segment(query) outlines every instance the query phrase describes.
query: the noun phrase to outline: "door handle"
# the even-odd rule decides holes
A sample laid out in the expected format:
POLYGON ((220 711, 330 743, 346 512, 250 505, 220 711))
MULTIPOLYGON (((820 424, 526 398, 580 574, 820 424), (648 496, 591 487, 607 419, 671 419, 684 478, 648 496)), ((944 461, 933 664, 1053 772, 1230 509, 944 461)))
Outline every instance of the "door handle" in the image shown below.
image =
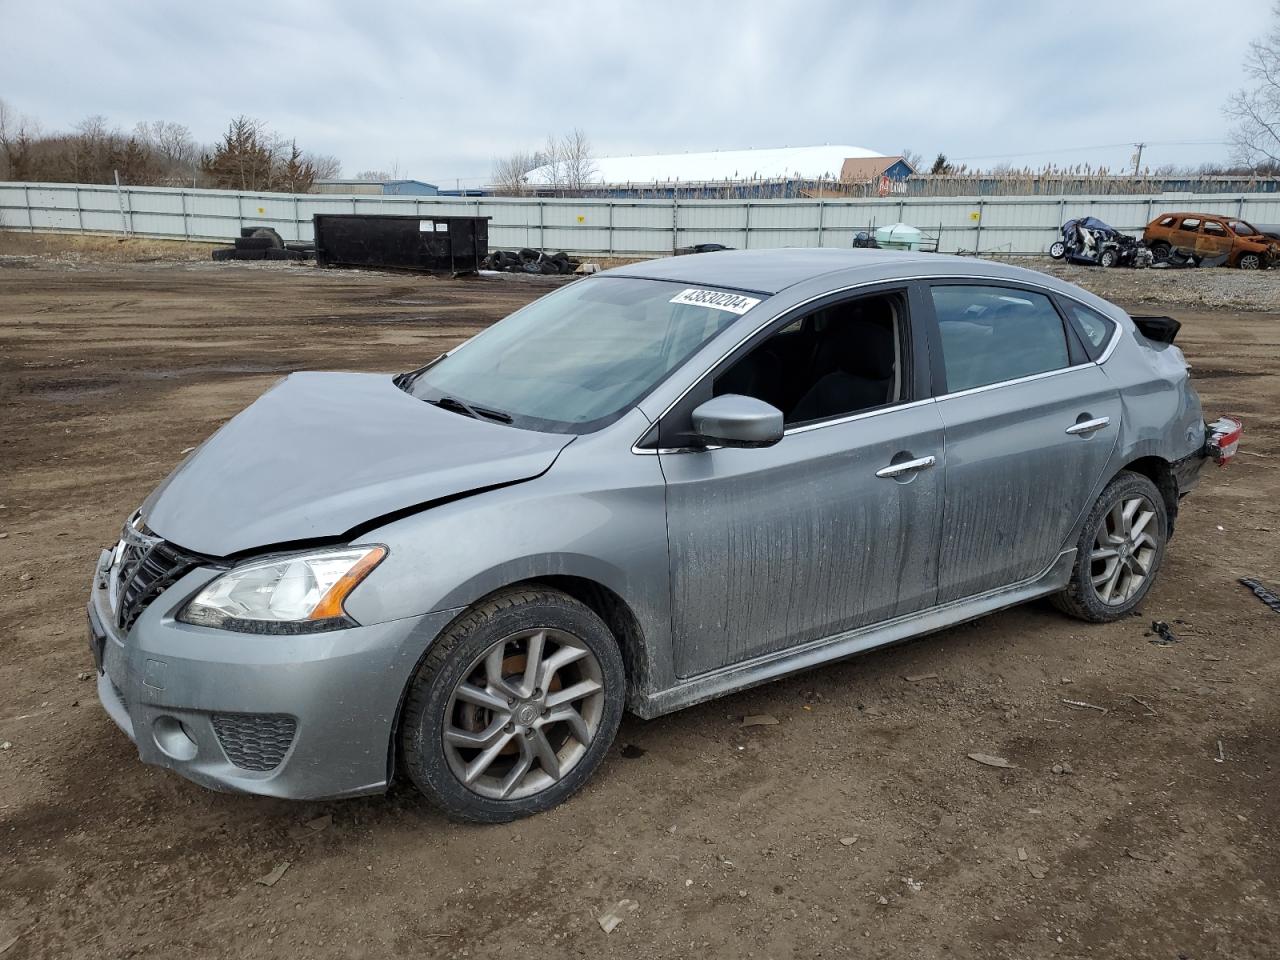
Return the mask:
POLYGON ((931 455, 890 465, 876 471, 876 476, 880 478, 894 478, 904 474, 933 467, 936 463, 936 457, 931 455))
POLYGON ((1110 417, 1101 417, 1077 423, 1067 428, 1065 432, 1070 435, 1081 436, 1088 436, 1110 424, 1110 417))

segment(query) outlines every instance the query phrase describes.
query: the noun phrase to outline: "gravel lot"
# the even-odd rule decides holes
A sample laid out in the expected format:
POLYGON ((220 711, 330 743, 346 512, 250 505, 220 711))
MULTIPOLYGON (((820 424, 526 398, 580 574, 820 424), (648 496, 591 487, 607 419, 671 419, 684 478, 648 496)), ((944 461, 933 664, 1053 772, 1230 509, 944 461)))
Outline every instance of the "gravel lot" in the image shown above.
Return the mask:
POLYGON ((626 718, 611 757, 585 792, 549 815, 497 828, 450 825, 402 786, 384 798, 301 804, 216 794, 143 764, 94 700, 82 614, 93 558, 179 457, 286 372, 297 369, 400 370, 437 353, 549 288, 550 280, 510 278, 457 281, 300 267, 174 262, 165 249, 0 234, 0 832, 0 957, 44 957, 640 957, 1273 958, 1280 952, 1277 655, 1280 619, 1234 582, 1246 574, 1280 584, 1280 373, 1280 273, 1125 271, 1043 266, 1133 308, 1176 315, 1207 411, 1241 413, 1247 424, 1243 454, 1186 500, 1165 566, 1141 618, 1087 627, 1039 603, 646 723, 626 718), (624 897, 639 905, 608 935, 596 919, 624 897), (1169 620, 1182 642, 1152 645, 1150 620, 1169 620), (968 760, 971 751, 1007 757, 1016 767, 998 770, 968 760), (743 728, 742 716, 770 713, 778 725, 743 728), (254 882, 288 863, 273 887, 254 882))

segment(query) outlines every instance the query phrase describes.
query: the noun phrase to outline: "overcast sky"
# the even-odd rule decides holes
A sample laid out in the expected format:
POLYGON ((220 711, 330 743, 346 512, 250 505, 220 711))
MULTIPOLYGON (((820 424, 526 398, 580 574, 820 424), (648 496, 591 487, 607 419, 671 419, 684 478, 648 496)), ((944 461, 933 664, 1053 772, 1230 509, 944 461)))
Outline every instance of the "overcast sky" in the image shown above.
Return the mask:
POLYGON ((0 63, 0 96, 48 129, 63 129, 94 113, 126 129, 143 118, 182 121, 203 141, 213 141, 233 114, 248 113, 308 149, 339 156, 346 175, 399 162, 402 175, 450 186, 485 182, 495 156, 540 144, 547 134, 581 126, 601 156, 843 142, 893 154, 907 147, 931 158, 940 151, 971 164, 1126 163, 1135 140, 1149 142, 1143 165, 1228 159, 1223 100, 1243 82, 1240 57, 1268 22, 1264 4, 1123 0, 1057 2, 783 2, 491 0, 442 4, 271 0, 211 3, 80 0, 0 0, 5 44, 0 63))

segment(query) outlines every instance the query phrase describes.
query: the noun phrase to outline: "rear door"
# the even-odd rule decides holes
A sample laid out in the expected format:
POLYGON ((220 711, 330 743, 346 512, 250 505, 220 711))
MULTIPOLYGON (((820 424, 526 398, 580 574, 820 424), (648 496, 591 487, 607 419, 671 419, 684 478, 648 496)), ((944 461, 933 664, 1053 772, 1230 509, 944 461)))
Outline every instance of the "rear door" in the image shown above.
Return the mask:
POLYGON ((1089 356, 1048 292, 1011 284, 945 281, 930 284, 928 302, 933 307, 934 390, 946 437, 943 516, 940 537, 938 604, 976 595, 1034 577, 1047 569, 1064 547, 1117 441, 1121 408, 1118 393, 1089 356))
POLYGON ((1184 254, 1189 255, 1196 253, 1196 249, 1199 239, 1201 219, 1188 217, 1180 219, 1176 228, 1171 231, 1170 241, 1175 249, 1184 254))

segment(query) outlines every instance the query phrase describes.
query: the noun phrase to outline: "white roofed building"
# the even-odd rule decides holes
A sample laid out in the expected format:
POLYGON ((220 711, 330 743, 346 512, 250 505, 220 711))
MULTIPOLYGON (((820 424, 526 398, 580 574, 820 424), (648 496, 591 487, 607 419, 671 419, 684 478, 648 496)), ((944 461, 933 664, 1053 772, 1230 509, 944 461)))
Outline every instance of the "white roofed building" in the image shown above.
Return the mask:
MULTIPOLYGON (((890 159, 883 154, 863 147, 848 145, 771 148, 593 158, 587 188, 579 192, 602 196, 689 197, 780 197, 801 196, 840 181, 847 161, 890 159)), ((526 178, 531 192, 540 194, 558 193, 555 170, 549 165, 531 170, 526 178)))

